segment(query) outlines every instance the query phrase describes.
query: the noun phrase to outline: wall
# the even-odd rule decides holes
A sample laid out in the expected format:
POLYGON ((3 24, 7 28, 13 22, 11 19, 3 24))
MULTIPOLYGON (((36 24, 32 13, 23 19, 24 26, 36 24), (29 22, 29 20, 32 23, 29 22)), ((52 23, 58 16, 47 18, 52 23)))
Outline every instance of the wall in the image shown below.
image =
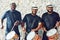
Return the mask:
MULTIPOLYGON (((45 11, 46 13, 46 5, 49 1, 50 2, 56 7, 54 7, 54 11, 58 12, 59 14, 60 12, 60 0, 0 0, 0 17, 1 19, 2 15, 4 15, 5 12, 10 9, 10 3, 15 2, 17 4, 17 8, 16 9, 21 12, 22 16, 22 19, 25 15, 26 14, 31 12, 31 8, 33 4, 36 4, 37 5, 39 9, 38 8, 38 13, 37 13, 40 17, 45 11)), ((2 39, 6 37, 4 37, 5 29, 1 30, 0 28, 0 35, 1 35, 0 39, 3 40, 5 39, 2 39)))

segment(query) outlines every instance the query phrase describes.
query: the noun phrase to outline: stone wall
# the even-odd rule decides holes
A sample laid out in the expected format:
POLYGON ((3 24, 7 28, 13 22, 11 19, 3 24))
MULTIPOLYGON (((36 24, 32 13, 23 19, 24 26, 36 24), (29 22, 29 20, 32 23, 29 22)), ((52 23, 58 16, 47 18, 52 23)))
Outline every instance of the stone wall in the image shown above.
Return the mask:
MULTIPOLYGON (((17 6, 16 10, 20 11, 22 15, 22 19, 25 15, 26 14, 31 12, 31 8, 33 4, 36 4, 38 7, 39 8, 38 11, 37 15, 41 16, 45 11, 46 13, 46 8, 45 8, 47 3, 50 2, 55 6, 54 8, 54 12, 55 11, 59 13, 60 13, 60 0, 0 0, 0 17, 1 19, 2 15, 4 15, 5 12, 10 9, 10 3, 14 2, 18 5, 17 6)), ((5 29, 1 30, 0 28, 0 39, 3 40, 4 40, 5 37, 4 36, 5 29)))

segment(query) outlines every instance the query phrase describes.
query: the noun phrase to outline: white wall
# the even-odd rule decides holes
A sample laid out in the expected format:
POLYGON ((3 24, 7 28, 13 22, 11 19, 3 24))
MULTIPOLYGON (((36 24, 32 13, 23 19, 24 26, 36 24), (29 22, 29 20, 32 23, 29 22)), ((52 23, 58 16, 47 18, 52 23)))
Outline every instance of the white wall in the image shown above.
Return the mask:
MULTIPOLYGON (((36 4, 37 5, 39 9, 37 14, 40 16, 46 11, 46 7, 45 9, 47 3, 50 2, 55 6, 54 9, 56 12, 60 13, 60 0, 0 0, 0 19, 4 13, 8 10, 10 9, 10 3, 15 2, 17 5, 17 10, 21 12, 23 18, 25 14, 26 16, 26 14, 31 12, 31 8, 33 4, 36 4)), ((4 30, 1 31, 0 29, 0 35, 4 35, 4 30), (2 31, 3 31, 3 32, 2 33, 2 31)), ((5 40, 3 38, 5 37, 3 36, 1 36, 0 38, 1 40, 5 40)))

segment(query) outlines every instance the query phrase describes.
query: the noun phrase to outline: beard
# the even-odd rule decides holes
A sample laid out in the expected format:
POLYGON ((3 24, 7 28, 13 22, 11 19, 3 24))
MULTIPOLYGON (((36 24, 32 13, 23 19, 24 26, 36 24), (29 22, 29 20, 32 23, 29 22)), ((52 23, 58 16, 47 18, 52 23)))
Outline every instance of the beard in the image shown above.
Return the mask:
POLYGON ((52 10, 46 10, 50 13, 54 11, 52 10))

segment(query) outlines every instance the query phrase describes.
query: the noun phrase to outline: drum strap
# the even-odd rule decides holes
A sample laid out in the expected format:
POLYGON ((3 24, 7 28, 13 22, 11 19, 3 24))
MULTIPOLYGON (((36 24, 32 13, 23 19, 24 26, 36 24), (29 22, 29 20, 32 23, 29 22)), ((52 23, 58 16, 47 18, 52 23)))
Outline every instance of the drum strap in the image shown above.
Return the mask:
POLYGON ((15 26, 13 26, 11 30, 12 31, 15 26))

